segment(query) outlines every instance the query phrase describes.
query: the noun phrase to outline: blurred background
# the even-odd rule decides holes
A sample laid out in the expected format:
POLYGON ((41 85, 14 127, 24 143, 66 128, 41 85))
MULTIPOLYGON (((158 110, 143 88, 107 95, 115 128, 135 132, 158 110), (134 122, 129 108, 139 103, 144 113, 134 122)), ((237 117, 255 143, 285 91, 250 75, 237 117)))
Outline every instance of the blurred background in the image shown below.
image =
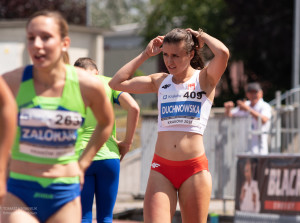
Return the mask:
MULTIPOLYGON (((218 87, 214 106, 223 107, 223 101, 241 99, 244 95, 245 82, 256 81, 260 82, 264 90, 264 97, 267 102, 275 98, 275 90, 285 91, 299 84, 299 79, 296 84, 293 75, 293 63, 299 63, 299 61, 293 62, 295 19, 296 14, 295 1, 254 0, 250 1, 236 0, 169 0, 165 1, 161 0, 42 0, 0 0, 0 30, 1 34, 0 41, 0 74, 23 64, 16 64, 17 46, 14 41, 17 35, 25 43, 25 36, 10 34, 6 34, 8 39, 3 38, 4 33, 11 32, 13 28, 22 28, 23 35, 25 35, 24 24, 15 22, 24 21, 34 12, 41 9, 53 9, 61 11, 71 26, 71 45, 70 54, 72 63, 80 56, 90 56, 97 60, 99 66, 104 75, 111 76, 125 63, 142 50, 146 43, 157 35, 162 35, 173 28, 177 27, 198 29, 200 27, 208 33, 224 42, 231 52, 231 57, 226 71, 218 87), (98 41, 98 45, 86 46, 87 42, 94 43, 82 35, 78 45, 76 37, 72 39, 76 27, 85 27, 81 30, 81 34, 94 32, 103 39, 103 43, 98 41), (77 51, 71 48, 77 45, 84 46, 86 50, 77 51), (95 51, 103 51, 102 55, 96 55, 95 51)), ((158 57, 141 67, 137 75, 144 75, 163 70, 162 59, 158 57)), ((140 99, 142 108, 156 108, 156 97, 149 95, 140 99)), ((210 56, 208 51, 206 57, 210 56)), ((19 57, 24 57, 23 53, 19 57)))
MULTIPOLYGON (((275 153, 282 155, 291 154, 299 159, 300 145, 300 90, 299 86, 300 56, 300 0, 254 0, 250 1, 236 0, 94 0, 0 0, 0 74, 31 62, 26 50, 26 40, 25 27, 27 18, 33 13, 42 9, 49 9, 61 11, 69 23, 71 42, 69 52, 71 65, 80 57, 92 57, 96 62, 101 74, 112 77, 118 69, 142 51, 149 41, 158 35, 163 35, 175 27, 196 29, 200 28, 225 43, 231 54, 227 68, 217 87, 212 113, 204 138, 206 153, 210 163, 210 168, 214 181, 210 211, 225 216, 231 216, 230 223, 234 214, 236 176, 238 155, 246 150, 250 138, 257 133, 250 130, 249 118, 232 120, 224 117, 223 102, 230 100, 234 101, 245 98, 245 83, 256 81, 260 83, 264 92, 264 100, 270 103, 274 110, 269 136, 270 160, 275 153)), ((143 95, 133 95, 141 107, 141 115, 132 148, 121 164, 119 195, 132 195, 136 198, 143 198, 147 182, 157 131, 157 101, 155 93, 143 95)), ((145 75, 165 70, 161 55, 146 61, 134 75, 145 75)), ((125 132, 126 114, 116 106, 117 136, 120 140, 125 132)), ((130 206, 127 200, 122 207, 122 202, 116 203, 116 212, 122 213, 130 206)), ((206 49, 203 56, 207 60, 211 59, 211 53, 206 49)), ((259 222, 252 215, 243 217, 254 219, 240 222, 259 222)), ((140 203, 132 208, 143 207, 140 203)))

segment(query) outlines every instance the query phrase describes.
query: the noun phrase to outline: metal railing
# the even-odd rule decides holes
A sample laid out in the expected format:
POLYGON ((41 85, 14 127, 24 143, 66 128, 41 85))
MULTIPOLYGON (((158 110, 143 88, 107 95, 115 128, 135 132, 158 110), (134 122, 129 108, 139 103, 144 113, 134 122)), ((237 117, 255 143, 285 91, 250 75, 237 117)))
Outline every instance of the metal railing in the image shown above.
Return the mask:
POLYGON ((282 95, 280 91, 276 92, 276 98, 269 103, 274 107, 274 114, 272 120, 270 135, 270 152, 289 153, 299 153, 300 151, 299 137, 300 135, 300 88, 295 88, 288 91, 283 94, 282 95))
MULTIPOLYGON (((204 136, 204 144, 209 164, 209 168, 213 179, 212 198, 225 200, 235 198, 236 172, 237 155, 247 151, 252 135, 261 134, 259 130, 251 131, 251 117, 228 118, 220 115, 210 118, 204 136)), ((289 91, 283 94, 276 92, 276 98, 270 102, 273 108, 273 115, 271 121, 271 128, 269 132, 269 149, 270 153, 300 153, 299 141, 300 133, 300 111, 299 107, 300 101, 300 87, 289 91)), ((121 169, 121 175, 123 171, 125 182, 121 176, 120 181, 120 192, 130 192, 135 195, 143 196, 145 192, 156 141, 157 137, 157 115, 145 115, 142 117, 141 138, 141 149, 132 156, 128 154, 124 160, 121 169), (134 181, 129 179, 134 177, 134 181)))
MULTIPOLYGON (((239 118, 233 119, 222 117, 216 117, 209 120, 204 137, 204 143, 206 150, 206 155, 209 161, 209 169, 212 175, 213 181, 213 188, 212 197, 219 199, 234 199, 234 195, 236 166, 235 167, 236 159, 236 154, 246 151, 249 138, 248 127, 251 120, 248 118, 239 118)), ((142 157, 142 166, 140 190, 141 195, 145 193, 148 178, 156 141, 157 137, 157 116, 148 116, 143 118, 141 133, 142 151, 141 149, 142 157)))
MULTIPOLYGON (((206 154, 209 161, 209 167, 214 181, 213 186, 212 197, 218 199, 234 199, 235 193, 235 183, 237 155, 247 151, 251 139, 253 135, 262 134, 260 130, 251 130, 251 117, 244 117, 228 118, 224 116, 216 116, 209 119, 207 127, 204 134, 204 142, 206 154)), ((300 111, 299 107, 300 101, 300 87, 289 91, 282 95, 277 91, 275 100, 269 103, 273 106, 273 115, 271 119, 271 127, 268 133, 269 137, 269 149, 270 153, 296 153, 300 152, 299 140, 300 132, 300 111)), ((140 193, 144 193, 145 191, 156 140, 157 136, 157 115, 149 115, 143 117, 141 133, 142 155, 142 168, 140 189, 140 193)))

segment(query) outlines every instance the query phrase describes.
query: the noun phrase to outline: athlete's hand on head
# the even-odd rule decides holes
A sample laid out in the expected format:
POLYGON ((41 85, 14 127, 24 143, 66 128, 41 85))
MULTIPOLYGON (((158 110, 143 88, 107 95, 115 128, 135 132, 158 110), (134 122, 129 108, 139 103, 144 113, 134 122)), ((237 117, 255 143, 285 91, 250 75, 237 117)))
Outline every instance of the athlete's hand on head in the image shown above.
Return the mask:
POLYGON ((149 57, 154 56, 160 53, 162 50, 161 45, 162 47, 164 36, 157 36, 157 37, 151 40, 147 46, 144 52, 149 56, 149 57))
POLYGON ((199 47, 201 48, 203 47, 205 43, 203 39, 202 38, 201 32, 200 34, 199 32, 194 30, 190 28, 187 28, 186 31, 191 33, 192 35, 196 37, 198 36, 199 47))
POLYGON ((191 33, 192 35, 197 36, 199 34, 198 31, 196 31, 190 28, 187 28, 186 31, 191 33))

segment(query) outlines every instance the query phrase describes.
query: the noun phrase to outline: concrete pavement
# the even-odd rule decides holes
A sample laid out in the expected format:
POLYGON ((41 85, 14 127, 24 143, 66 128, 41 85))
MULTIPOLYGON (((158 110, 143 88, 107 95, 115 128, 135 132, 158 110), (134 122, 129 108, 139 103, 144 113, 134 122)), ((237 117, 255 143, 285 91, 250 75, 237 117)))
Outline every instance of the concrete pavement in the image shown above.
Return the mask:
MULTIPOLYGON (((133 195, 127 194, 118 194, 117 200, 115 206, 113 213, 114 213, 114 218, 113 223, 139 223, 143 222, 142 217, 143 199, 134 199, 133 195)), ((233 200, 225 200, 227 201, 211 199, 209 209, 209 214, 213 213, 230 218, 234 217, 234 212, 235 204, 233 200)), ((178 204, 177 206, 177 211, 176 215, 179 215, 180 209, 178 204)), ((93 216, 96 217, 95 208, 94 204, 93 216)), ((176 216, 177 220, 181 216, 176 216)), ((95 219, 92 223, 96 223, 95 219)))

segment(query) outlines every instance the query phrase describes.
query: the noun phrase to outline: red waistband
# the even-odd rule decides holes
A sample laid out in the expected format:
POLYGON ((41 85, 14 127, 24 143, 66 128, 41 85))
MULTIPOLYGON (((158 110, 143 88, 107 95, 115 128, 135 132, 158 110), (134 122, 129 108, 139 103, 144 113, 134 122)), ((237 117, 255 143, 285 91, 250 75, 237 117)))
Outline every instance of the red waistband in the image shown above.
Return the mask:
POLYGON ((207 158, 205 153, 201 155, 201 156, 186 160, 179 161, 169 160, 159 156, 160 155, 154 154, 153 161, 161 162, 162 163, 173 166, 184 166, 188 164, 194 163, 198 163, 207 162, 207 158))

